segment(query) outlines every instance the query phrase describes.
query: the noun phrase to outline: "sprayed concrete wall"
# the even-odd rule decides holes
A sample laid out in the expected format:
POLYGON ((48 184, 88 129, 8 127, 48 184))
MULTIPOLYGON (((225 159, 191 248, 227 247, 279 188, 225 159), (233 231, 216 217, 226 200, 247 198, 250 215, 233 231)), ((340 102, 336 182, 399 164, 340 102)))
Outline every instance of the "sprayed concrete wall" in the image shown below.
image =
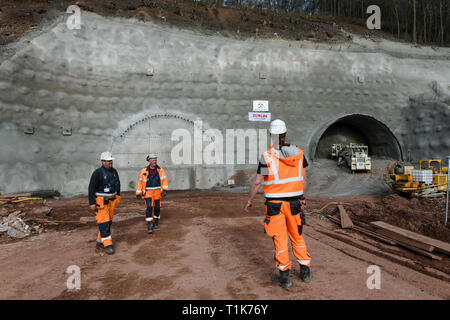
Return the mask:
POLYGON ((124 190, 134 190, 140 168, 146 165, 145 154, 152 150, 159 154, 159 163, 168 170, 170 189, 208 188, 223 183, 231 176, 239 177, 239 172, 255 168, 255 164, 172 164, 170 154, 175 142, 171 141, 172 130, 182 128, 194 133, 196 121, 201 120, 201 130, 216 128, 225 134, 225 129, 267 129, 268 123, 247 121, 253 100, 269 100, 272 119, 281 118, 287 122, 290 141, 302 147, 310 159, 320 156, 318 152, 321 138, 334 123, 347 125, 368 139, 376 156, 402 159, 406 149, 415 148, 419 156, 446 156, 450 148, 448 134, 449 104, 440 101, 440 136, 430 150, 429 133, 435 129, 430 122, 425 137, 417 130, 411 133, 411 126, 420 128, 422 115, 434 114, 432 108, 415 118, 416 107, 409 99, 418 95, 433 95, 438 84, 442 96, 447 98, 450 82, 450 49, 415 48, 405 45, 383 42, 377 43, 357 38, 350 44, 332 46, 301 42, 273 41, 240 41, 217 37, 208 37, 188 31, 172 29, 148 23, 102 17, 83 12, 81 30, 68 30, 64 17, 6 49, 0 60, 0 193, 55 189, 66 195, 86 193, 91 171, 98 166, 101 151, 110 150, 118 157, 114 165, 119 170, 124 190))

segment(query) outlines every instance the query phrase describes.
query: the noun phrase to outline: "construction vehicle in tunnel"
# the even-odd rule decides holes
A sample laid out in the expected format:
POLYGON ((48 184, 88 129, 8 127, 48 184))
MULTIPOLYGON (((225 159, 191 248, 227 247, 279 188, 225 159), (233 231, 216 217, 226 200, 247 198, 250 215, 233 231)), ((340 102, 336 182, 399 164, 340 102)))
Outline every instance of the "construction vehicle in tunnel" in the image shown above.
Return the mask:
POLYGON ((338 166, 344 163, 350 168, 352 173, 359 171, 363 171, 366 172, 371 170, 371 159, 368 154, 368 146, 361 144, 353 143, 348 144, 350 145, 343 146, 340 144, 333 144, 332 147, 331 158, 338 158, 338 166))
POLYGON ((417 197, 435 197, 445 195, 447 187, 448 167, 443 167, 441 160, 431 159, 433 160, 419 160, 419 169, 414 169, 414 166, 405 164, 397 161, 391 163, 388 167, 388 173, 384 175, 384 180, 391 188, 396 193, 404 196, 417 197))

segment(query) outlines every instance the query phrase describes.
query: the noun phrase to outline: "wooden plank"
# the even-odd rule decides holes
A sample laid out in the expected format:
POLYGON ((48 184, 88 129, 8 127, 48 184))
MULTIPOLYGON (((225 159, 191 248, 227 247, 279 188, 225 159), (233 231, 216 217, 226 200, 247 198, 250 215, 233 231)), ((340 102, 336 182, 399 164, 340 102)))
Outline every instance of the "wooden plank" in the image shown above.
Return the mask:
POLYGON ((437 247, 436 246, 435 251, 442 253, 443 253, 450 256, 450 251, 448 251, 448 250, 444 248, 437 247))
POLYGON ((54 190, 42 190, 38 191, 34 191, 31 196, 34 197, 48 198, 57 197, 61 196, 61 195, 58 191, 54 190))
POLYGON ((80 222, 82 223, 95 222, 96 220, 96 218, 94 217, 80 217, 80 222))
MULTIPOLYGON (((391 245, 395 245, 398 244, 394 241, 388 238, 371 231, 365 228, 358 226, 356 226, 354 225, 353 229, 362 233, 366 235, 376 239, 382 241, 391 245)), ((340 220, 338 218, 331 216, 327 216, 330 220, 338 224, 339 225, 341 224, 340 220)))
POLYGON ((0 195, 0 199, 3 200, 8 200, 13 198, 24 197, 28 198, 29 197, 35 197, 48 198, 61 196, 59 192, 54 190, 42 190, 40 191, 36 191, 28 193, 24 193, 8 194, 0 195))
POLYGON ((17 193, 15 194, 10 194, 0 195, 0 199, 6 199, 4 200, 18 197, 31 197, 32 194, 30 193, 17 193))
MULTIPOLYGON (((396 240, 394 240, 374 232, 362 227, 358 226, 354 226, 354 228, 353 229, 374 238, 387 243, 391 245, 399 245, 417 253, 436 260, 442 260, 442 258, 438 256, 426 251, 408 244, 408 243, 396 240)), ((338 224, 340 224, 340 220, 338 218, 330 216, 327 216, 330 220, 338 224)))
POLYGON ((340 215, 341 222, 341 226, 343 229, 352 228, 354 226, 350 218, 342 205, 339 204, 338 207, 340 215))
POLYGON ((371 222, 372 225, 378 228, 391 231, 396 233, 407 238, 424 243, 428 245, 434 246, 436 251, 444 253, 450 256, 450 243, 449 243, 435 239, 407 230, 391 225, 382 221, 377 221, 375 222, 371 222))
MULTIPOLYGON (((55 224, 55 225, 67 223, 86 223, 91 221, 92 220, 86 221, 84 220, 82 216, 79 221, 69 220, 53 220, 38 218, 31 218, 24 220, 27 221, 35 221, 45 223, 55 224)), ((94 220, 95 222, 95 217, 94 220)))
POLYGON ((446 195, 446 193, 444 192, 436 192, 438 193, 428 194, 424 194, 426 195, 421 194, 420 196, 425 198, 438 197, 442 197, 446 195))
POLYGON ((376 232, 384 236, 391 238, 396 241, 399 241, 407 245, 416 247, 416 248, 430 252, 432 252, 435 248, 435 247, 425 243, 405 237, 394 232, 387 230, 382 229, 378 229, 376 232))
POLYGON ((377 234, 376 233, 366 229, 355 225, 353 229, 358 231, 362 233, 377 239, 382 241, 391 245, 397 245, 397 242, 387 237, 377 234))
POLYGON ((338 202, 334 201, 332 202, 330 202, 325 205, 320 209, 318 211, 319 213, 323 211, 324 209, 333 204, 338 205, 342 205, 343 203, 344 202, 336 201, 338 202))
POLYGON ((398 241, 398 244, 408 249, 423 255, 436 260, 442 260, 442 258, 438 256, 424 250, 422 250, 416 247, 408 245, 408 244, 398 241))

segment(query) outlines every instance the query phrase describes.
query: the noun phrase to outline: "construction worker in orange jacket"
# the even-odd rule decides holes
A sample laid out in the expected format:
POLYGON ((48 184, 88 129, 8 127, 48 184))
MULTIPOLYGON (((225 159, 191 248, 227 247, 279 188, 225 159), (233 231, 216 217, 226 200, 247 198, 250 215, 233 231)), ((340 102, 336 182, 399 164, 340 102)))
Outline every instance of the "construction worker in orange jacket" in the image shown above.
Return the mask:
POLYGON ((96 248, 103 248, 107 254, 113 254, 114 252, 111 235, 111 226, 115 208, 120 203, 120 182, 118 173, 113 167, 113 158, 110 152, 103 152, 100 157, 102 164, 102 166, 94 171, 91 177, 88 189, 89 202, 90 208, 96 212, 96 220, 98 225, 99 231, 97 238, 96 248))
POLYGON ((271 122, 269 131, 272 143, 269 150, 262 154, 256 176, 253 182, 248 200, 244 210, 247 214, 262 183, 264 186, 263 191, 266 199, 265 204, 266 208, 264 224, 265 233, 273 239, 275 247, 275 264, 280 273, 275 277, 274 282, 287 289, 292 285, 289 276, 292 265, 289 258, 288 243, 288 235, 291 241, 293 252, 300 266, 300 279, 305 282, 310 282, 310 268, 311 258, 308 252, 302 235, 303 227, 305 220, 303 211, 306 206, 304 195, 306 184, 306 175, 305 168, 307 164, 303 151, 299 147, 285 143, 287 129, 284 121, 278 119, 271 122))
POLYGON ((153 229, 159 229, 161 198, 167 193, 168 187, 167 177, 164 169, 157 165, 157 158, 156 154, 149 154, 146 159, 149 163, 149 165, 141 170, 136 193, 136 197, 139 199, 144 199, 146 203, 146 212, 147 230, 149 234, 153 233, 153 229))

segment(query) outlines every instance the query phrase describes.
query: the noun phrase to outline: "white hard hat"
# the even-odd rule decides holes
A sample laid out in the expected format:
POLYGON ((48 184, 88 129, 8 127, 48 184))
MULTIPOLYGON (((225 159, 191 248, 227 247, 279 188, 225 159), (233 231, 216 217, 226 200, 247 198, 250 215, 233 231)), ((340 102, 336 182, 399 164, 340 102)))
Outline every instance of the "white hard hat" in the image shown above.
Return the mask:
POLYGON ((109 152, 105 152, 101 153, 100 159, 103 161, 110 161, 115 159, 113 158, 111 153, 109 152))
POLYGON ((276 119, 271 122, 269 130, 270 134, 283 134, 287 132, 287 130, 285 122, 279 119, 276 119))
POLYGON ((157 158, 157 155, 155 153, 151 153, 147 156, 146 160, 147 158, 147 162, 148 161, 153 158, 157 158))

